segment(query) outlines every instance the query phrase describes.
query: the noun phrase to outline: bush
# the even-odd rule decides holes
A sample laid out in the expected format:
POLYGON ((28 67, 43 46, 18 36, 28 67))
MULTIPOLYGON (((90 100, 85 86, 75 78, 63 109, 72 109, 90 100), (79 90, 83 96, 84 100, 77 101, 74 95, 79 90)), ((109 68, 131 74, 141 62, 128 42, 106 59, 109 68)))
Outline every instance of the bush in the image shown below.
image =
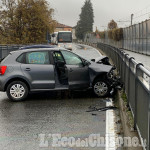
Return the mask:
POLYGON ((108 35, 109 39, 113 39, 115 41, 119 41, 123 39, 123 28, 115 28, 117 29, 110 30, 108 31, 108 35))
POLYGON ((113 39, 112 31, 114 30, 110 30, 109 29, 108 34, 109 39, 113 39))
POLYGON ((121 28, 116 28, 118 29, 114 29, 113 28, 112 33, 113 40, 118 41, 122 40, 123 38, 123 29, 121 28))
POLYGON ((101 38, 103 38, 104 40, 105 36, 105 31, 101 32, 99 32, 100 39, 101 38))

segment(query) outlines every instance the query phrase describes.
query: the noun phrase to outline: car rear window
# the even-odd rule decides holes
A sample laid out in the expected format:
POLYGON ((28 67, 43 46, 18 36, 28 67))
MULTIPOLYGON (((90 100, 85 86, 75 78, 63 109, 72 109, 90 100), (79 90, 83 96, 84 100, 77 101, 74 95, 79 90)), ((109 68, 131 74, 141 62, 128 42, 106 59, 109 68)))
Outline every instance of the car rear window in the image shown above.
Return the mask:
POLYGON ((49 53, 47 52, 29 52, 31 53, 27 53, 26 56, 26 62, 29 64, 50 64, 49 57, 49 53))
POLYGON ((20 63, 25 63, 25 54, 26 53, 22 54, 18 57, 16 61, 20 63))
POLYGON ((39 51, 35 51, 33 52, 27 52, 22 54, 18 57, 16 61, 21 63, 30 64, 50 64, 49 52, 47 51, 41 51, 43 52, 39 51))

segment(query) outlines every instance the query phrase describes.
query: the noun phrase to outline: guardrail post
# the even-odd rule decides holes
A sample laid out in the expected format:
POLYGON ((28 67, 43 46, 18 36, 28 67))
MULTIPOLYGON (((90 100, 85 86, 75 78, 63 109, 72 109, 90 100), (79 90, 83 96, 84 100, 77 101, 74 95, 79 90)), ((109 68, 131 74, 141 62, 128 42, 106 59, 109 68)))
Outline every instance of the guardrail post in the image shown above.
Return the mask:
POLYGON ((130 81, 130 77, 131 67, 131 62, 133 58, 134 60, 134 57, 130 57, 132 58, 129 58, 129 64, 128 73, 129 71, 128 78, 128 94, 127 95, 128 99, 127 104, 129 107, 129 98, 131 93, 130 90, 130 83, 129 85, 130 81))
POLYGON ((137 125, 137 81, 140 75, 141 77, 142 75, 142 74, 138 72, 139 67, 140 65, 144 66, 142 65, 144 64, 140 63, 136 65, 136 73, 135 86, 135 108, 134 121, 134 130, 138 129, 137 128, 136 123, 137 125))
POLYGON ((148 54, 147 50, 148 52, 148 23, 146 19, 146 55, 148 54))
MULTIPOLYGON (((122 78, 124 83, 125 83, 126 77, 126 68, 125 70, 126 66, 125 68, 126 62, 126 56, 130 55, 129 54, 125 54, 123 51, 122 56, 122 78)), ((124 88, 125 88, 125 87, 124 86, 124 88)))

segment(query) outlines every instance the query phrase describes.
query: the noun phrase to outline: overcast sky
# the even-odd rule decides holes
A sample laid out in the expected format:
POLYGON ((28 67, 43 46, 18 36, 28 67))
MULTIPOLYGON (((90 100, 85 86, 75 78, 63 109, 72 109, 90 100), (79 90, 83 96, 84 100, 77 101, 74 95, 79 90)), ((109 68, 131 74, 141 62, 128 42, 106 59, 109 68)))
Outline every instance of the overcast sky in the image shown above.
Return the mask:
MULTIPOLYGON (((121 27, 127 26, 130 25, 130 17, 132 13, 134 14, 134 18, 133 22, 136 23, 143 21, 146 19, 150 18, 150 0, 91 0, 92 4, 93 4, 94 14, 95 18, 93 19, 95 20, 94 25, 94 31, 96 27, 96 26, 101 30, 106 29, 106 27, 108 23, 111 19, 114 19, 116 21, 122 21, 117 24, 121 27), (124 22, 127 21, 129 22, 124 22)), ((79 19, 79 15, 81 12, 81 8, 84 4, 85 0, 48 0, 48 3, 49 1, 51 7, 55 9, 55 14, 54 16, 57 21, 64 24, 72 26, 75 26, 77 22, 79 19)))

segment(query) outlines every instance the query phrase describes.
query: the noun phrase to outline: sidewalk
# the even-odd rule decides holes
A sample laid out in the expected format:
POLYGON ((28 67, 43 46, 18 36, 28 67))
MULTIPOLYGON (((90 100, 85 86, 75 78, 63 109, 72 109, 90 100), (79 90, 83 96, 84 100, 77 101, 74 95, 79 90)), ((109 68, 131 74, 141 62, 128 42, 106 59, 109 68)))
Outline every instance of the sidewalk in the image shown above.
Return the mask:
POLYGON ((125 53, 130 54, 128 55, 134 57, 136 61, 143 64, 145 68, 148 68, 146 69, 150 70, 150 56, 140 54, 136 53, 126 50, 122 49, 123 50, 125 51, 123 52, 127 52, 125 53))

